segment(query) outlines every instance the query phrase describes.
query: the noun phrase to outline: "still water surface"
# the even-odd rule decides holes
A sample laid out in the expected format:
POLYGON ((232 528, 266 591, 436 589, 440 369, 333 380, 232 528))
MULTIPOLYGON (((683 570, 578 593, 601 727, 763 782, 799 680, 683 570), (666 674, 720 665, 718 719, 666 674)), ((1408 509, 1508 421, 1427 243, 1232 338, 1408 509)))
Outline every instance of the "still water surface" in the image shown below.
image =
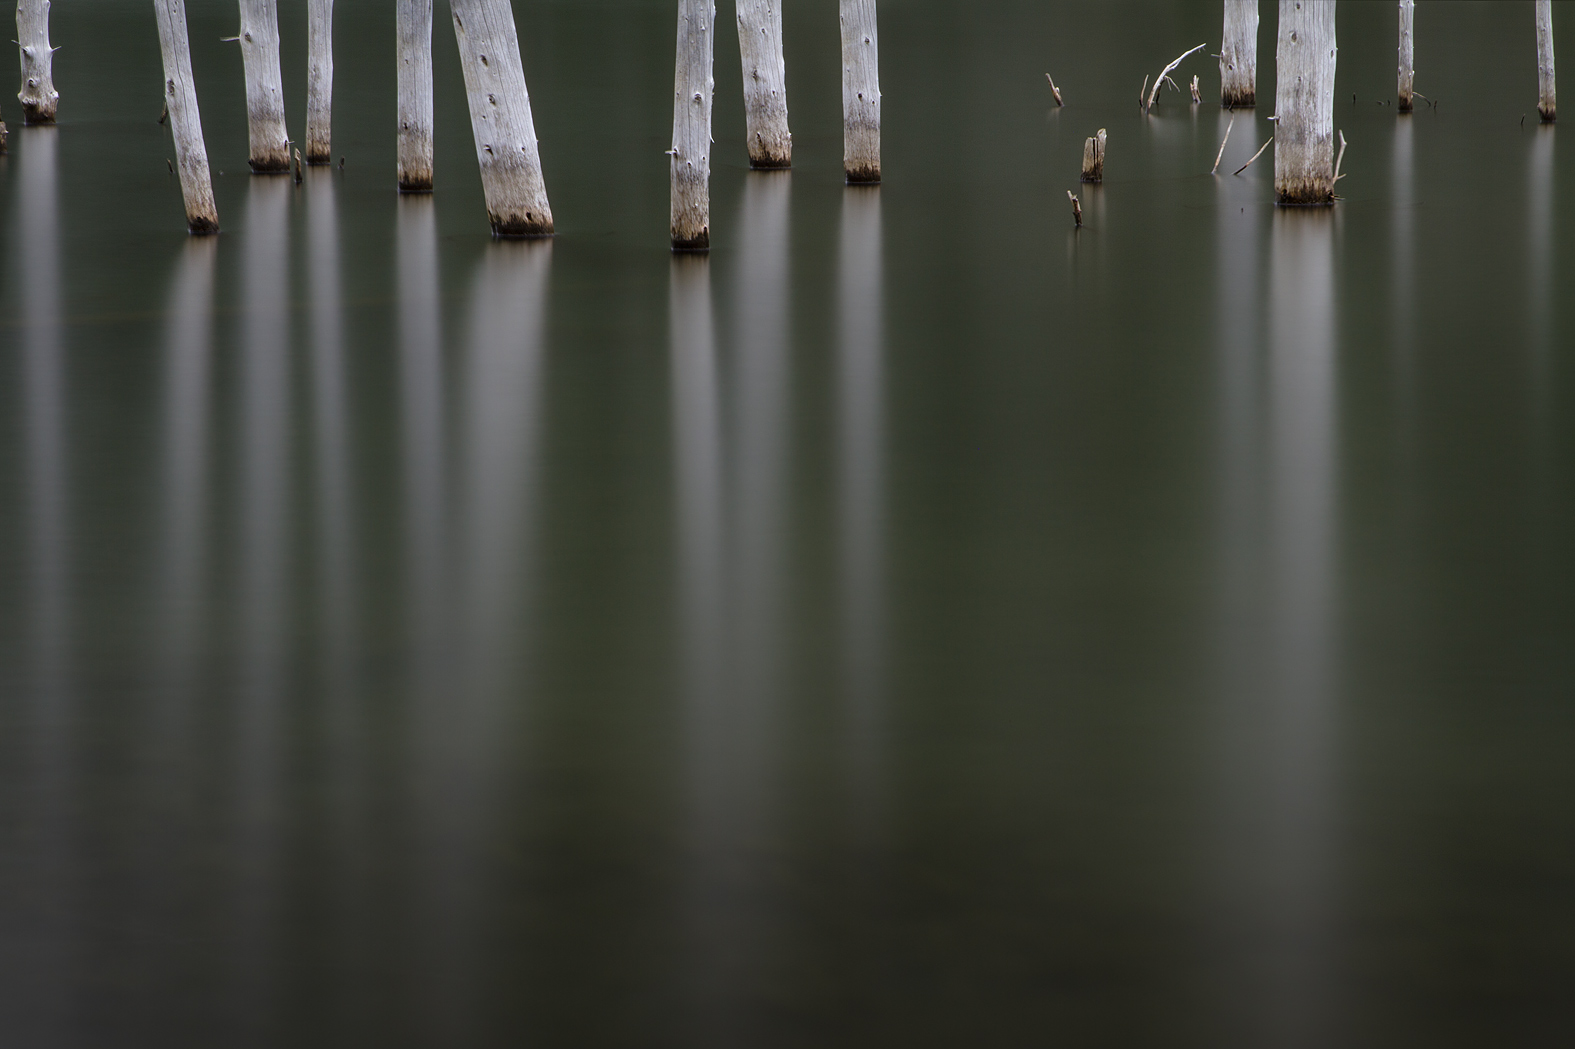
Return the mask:
MULTIPOLYGON (((549 244, 489 240, 452 38, 437 12, 438 193, 405 200, 393 193, 392 13, 341 3, 334 150, 347 164, 291 181, 245 175, 244 97, 230 4, 189 0, 196 69, 224 234, 188 239, 160 128, 157 36, 144 5, 79 0, 54 12, 62 126, 14 130, 0 184, 0 1040, 9 1046, 1540 1045, 1575 1040, 1575 620, 1574 616, 1575 315, 1568 311, 1575 161, 1537 121, 1530 4, 1422 5, 1417 85, 1441 106, 1395 118, 1393 5, 1341 4, 1337 123, 1350 141, 1337 209, 1275 211, 1269 154, 1240 178, 1207 176, 1230 116, 1172 94, 1145 120, 1132 104, 1144 74, 1219 31, 1218 3, 883 3, 886 185, 843 188, 835 3, 805 0, 785 12, 795 170, 747 172, 731 12, 720 10, 712 254, 673 259, 666 245, 671 3, 516 0, 558 238, 549 244), (1082 189, 1087 228, 1069 228, 1082 141, 1109 128, 1107 183, 1082 189), (1069 101, 1051 108, 1047 69, 1069 101)), ((305 82, 303 12, 284 4, 285 77, 297 137, 305 82)), ((1220 170, 1235 170, 1270 134, 1270 104, 1237 116, 1220 170)), ((1273 5, 1264 4, 1259 97, 1272 96, 1273 5)), ((1217 70, 1201 58, 1183 68, 1217 98, 1217 70)))

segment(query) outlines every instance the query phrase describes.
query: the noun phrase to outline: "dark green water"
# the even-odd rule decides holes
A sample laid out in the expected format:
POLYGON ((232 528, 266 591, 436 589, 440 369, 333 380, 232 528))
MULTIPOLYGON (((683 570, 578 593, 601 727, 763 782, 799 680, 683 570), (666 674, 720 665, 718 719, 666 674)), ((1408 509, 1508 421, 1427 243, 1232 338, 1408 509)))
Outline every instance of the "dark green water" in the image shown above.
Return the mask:
MULTIPOLYGON (((1173 94, 1146 120, 1133 105, 1144 74, 1219 32, 1219 3, 883 3, 884 187, 842 186, 836 4, 802 0, 785 12, 794 172, 747 172, 731 7, 719 10, 713 253, 674 261, 666 243, 672 3, 516 0, 558 239, 547 245, 490 242, 446 7, 437 21, 438 194, 404 201, 393 192, 392 5, 340 0, 334 147, 347 165, 293 183, 249 176, 233 4, 189 0, 196 71, 224 235, 190 241, 166 162, 156 32, 146 2, 71 0, 53 16, 62 126, 14 130, 0 180, 0 1036, 5 1046, 1489 1046, 1565 1046, 1575 1040, 1575 367, 1574 153, 1537 124, 1531 4, 1419 4, 1417 86, 1440 107, 1395 117, 1393 4, 1341 4, 1337 123, 1350 141, 1337 209, 1276 212, 1270 153, 1240 178, 1207 176, 1229 115, 1173 94), (1069 228, 1083 137, 1110 130, 1107 183, 1082 192, 1087 228, 1069 228), (1069 102, 1050 109, 1047 69, 1069 102)), ((1236 169, 1271 133, 1274 5, 1264 4, 1258 113, 1238 115, 1221 170, 1236 169)), ((282 4, 291 132, 303 137, 305 6, 282 4)), ((1181 72, 1218 97, 1213 60, 1192 58, 1181 72)), ((1575 55, 1575 9, 1556 3, 1555 22, 1575 55)))

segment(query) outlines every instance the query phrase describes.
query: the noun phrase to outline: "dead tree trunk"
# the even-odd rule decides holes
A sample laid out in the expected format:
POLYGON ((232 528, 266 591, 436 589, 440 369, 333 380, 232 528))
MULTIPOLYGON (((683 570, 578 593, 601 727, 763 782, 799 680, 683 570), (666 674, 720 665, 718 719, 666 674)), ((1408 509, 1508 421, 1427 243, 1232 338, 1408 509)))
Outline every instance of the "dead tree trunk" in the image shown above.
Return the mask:
POLYGON ((737 0, 736 7, 738 32, 742 64, 748 149, 751 167, 758 169, 791 168, 791 135, 789 131, 785 84, 785 67, 782 39, 781 0, 737 0))
POLYGON ((305 160, 307 164, 328 164, 331 160, 331 127, 333 71, 332 17, 334 0, 308 0, 308 24, 309 28, 307 122, 305 160))
POLYGON ((1413 93, 1414 75, 1414 43, 1413 39, 1414 17, 1414 0, 1399 0, 1399 56, 1398 79, 1398 111, 1405 113, 1412 112, 1414 107, 1413 93))
POLYGON ((845 173, 848 183, 879 183, 881 179, 880 141, 881 105, 878 71, 877 0, 840 0, 843 77, 845 173))
POLYGON ((241 23, 240 41, 245 72, 249 130, 250 165, 253 171, 269 173, 288 172, 290 164, 289 143, 284 110, 276 4, 275 0, 239 0, 241 23))
POLYGON ((1554 48, 1552 25, 1551 0, 1536 0, 1535 13, 1537 36, 1539 87, 1539 114, 1544 122, 1556 121, 1556 106, 1554 48))
POLYGON ((59 97, 52 80, 52 48, 49 41, 49 26, 50 0, 18 0, 16 19, 21 69, 21 87, 18 96, 23 112, 23 121, 25 125, 55 124, 59 97))
POLYGON ((715 5, 711 0, 679 0, 675 78, 673 142, 671 152, 671 245, 674 251, 709 251, 709 188, 713 82, 713 37, 715 5))
POLYGON ((1334 158, 1333 99, 1336 64, 1336 0, 1280 0, 1276 63, 1278 128, 1275 135, 1275 187, 1277 204, 1327 204, 1333 201, 1335 170, 1334 158))
POLYGON ((1259 25, 1258 0, 1224 0, 1223 44, 1220 59, 1222 90, 1222 106, 1226 108, 1255 108, 1256 80, 1256 48, 1259 25))
POLYGON ((406 193, 430 193, 433 187, 433 91, 432 44, 433 0, 398 0, 396 16, 397 24, 398 110, 397 177, 399 191, 406 193))
POLYGON ((1085 145, 1081 181, 1088 183, 1101 183, 1107 138, 1107 130, 1101 127, 1096 136, 1086 138, 1085 145))
POLYGON ((497 236, 551 236, 555 228, 547 197, 513 14, 509 0, 450 0, 468 96, 474 137, 492 232, 497 236))
POLYGON ((165 77, 164 94, 177 157, 177 165, 185 206, 189 230, 196 234, 216 233, 220 230, 192 73, 184 0, 154 0, 165 77))

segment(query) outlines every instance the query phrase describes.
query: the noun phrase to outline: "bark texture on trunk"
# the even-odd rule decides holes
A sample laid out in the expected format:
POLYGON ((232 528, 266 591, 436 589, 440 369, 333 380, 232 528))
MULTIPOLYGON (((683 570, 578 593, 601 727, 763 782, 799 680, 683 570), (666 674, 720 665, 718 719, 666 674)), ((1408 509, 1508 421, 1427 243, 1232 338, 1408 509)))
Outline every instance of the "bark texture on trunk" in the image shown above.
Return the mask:
POLYGON ((177 158, 177 165, 190 232, 199 234, 217 233, 219 225, 192 71, 184 0, 154 0, 165 77, 164 92, 177 158))
POLYGON ((399 191, 409 193, 431 192, 433 186, 433 90, 432 45, 433 0, 396 0, 398 100, 397 176, 399 191))
POLYGON ((878 44, 876 0, 840 0, 843 79, 845 176, 849 183, 879 183, 881 179, 880 141, 881 105, 878 71, 878 44))
POLYGON ((1539 90, 1539 114, 1544 122, 1553 122, 1556 118, 1556 102, 1551 0, 1535 0, 1535 14, 1537 37, 1539 90))
POLYGON ((308 0, 308 26, 309 30, 307 120, 305 160, 307 164, 328 164, 331 160, 331 128, 333 73, 332 17, 334 0, 308 0))
POLYGON ((16 19, 21 69, 21 86, 18 97, 22 107, 24 125, 55 124, 59 97, 52 80, 52 48, 49 41, 50 0, 18 0, 16 19))
POLYGON ((1100 128, 1096 136, 1086 138, 1085 145, 1081 181, 1091 183, 1101 183, 1107 138, 1107 129, 1100 128))
POLYGON ((1336 0, 1280 0, 1276 62, 1276 112, 1279 124, 1274 137, 1276 201, 1281 204, 1327 204, 1333 201, 1335 168, 1334 155, 1333 100, 1336 65, 1336 0))
POLYGON ((1412 113, 1414 106, 1413 92, 1414 80, 1414 46, 1413 39, 1414 17, 1414 0, 1399 0, 1399 56, 1398 79, 1398 108, 1400 112, 1412 113))
POLYGON ((288 172, 290 165, 289 143, 284 110, 276 0, 239 0, 241 24, 240 38, 245 74, 249 129, 250 167, 256 172, 288 172))
POLYGON ((787 168, 791 166, 791 138, 787 112, 782 34, 781 0, 735 0, 742 66, 748 148, 751 167, 759 169, 787 168))
POLYGON ((555 230, 544 182, 516 28, 509 0, 450 0, 468 98, 474 136, 491 227, 495 236, 551 236, 555 230))
POLYGON ((1220 58, 1222 89, 1222 106, 1226 108, 1255 108, 1256 82, 1256 51, 1259 22, 1258 0, 1223 0, 1223 43, 1220 58))
POLYGON ((703 251, 709 249, 709 186, 713 88, 714 23, 715 7, 713 0, 679 0, 675 72, 673 141, 671 152, 671 244, 674 251, 703 251))

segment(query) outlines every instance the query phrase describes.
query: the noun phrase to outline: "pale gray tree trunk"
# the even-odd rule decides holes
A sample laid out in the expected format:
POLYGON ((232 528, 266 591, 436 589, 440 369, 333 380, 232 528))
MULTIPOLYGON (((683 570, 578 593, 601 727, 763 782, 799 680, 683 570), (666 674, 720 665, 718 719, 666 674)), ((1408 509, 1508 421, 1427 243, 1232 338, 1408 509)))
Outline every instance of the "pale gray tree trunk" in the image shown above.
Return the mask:
POLYGON ((397 166, 398 188, 402 193, 429 193, 433 187, 433 91, 432 46, 433 0, 397 0, 397 18, 398 113, 397 166))
POLYGON ((254 172, 287 172, 290 166, 289 143, 284 110, 276 0, 239 0, 241 24, 240 42, 245 72, 249 127, 250 165, 254 172))
POLYGON ((333 54, 332 31, 333 0, 308 0, 308 27, 309 33, 307 119, 305 161, 309 164, 328 164, 331 160, 331 128, 333 73, 333 54))
POLYGON ((1413 93, 1414 77, 1414 0, 1399 0, 1399 56, 1398 79, 1398 108, 1400 112, 1412 112, 1414 107, 1413 93))
POLYGON ((742 67, 748 149, 751 167, 759 169, 787 168, 791 166, 791 139, 787 112, 782 34, 781 0, 735 0, 742 67))
POLYGON ((846 178, 849 183, 877 183, 881 181, 880 139, 881 101, 878 72, 878 46, 876 0, 840 0, 843 77, 844 129, 844 165, 846 178))
POLYGON ((49 41, 49 26, 50 0, 18 0, 16 19, 21 68, 21 87, 18 97, 22 107, 24 124, 53 124, 56 120, 58 97, 52 78, 52 48, 49 41))
POLYGON ((679 0, 675 70, 673 142, 670 153, 671 191, 670 232, 673 251, 704 251, 709 249, 709 186, 713 88, 714 24, 715 6, 712 0, 679 0))
POLYGON ((1280 0, 1276 64, 1277 87, 1276 96, 1277 129, 1274 137, 1276 201, 1281 204, 1331 204, 1334 188, 1334 161, 1333 97, 1336 66, 1336 0, 1280 0))
POLYGON ((1222 91, 1222 106, 1226 108, 1255 108, 1256 82, 1256 50, 1259 21, 1258 0, 1223 0, 1223 42, 1220 60, 1222 91))
POLYGON ((1553 122, 1556 117, 1555 68, 1552 23, 1551 0, 1535 0, 1535 14, 1537 35, 1539 90, 1539 114, 1544 122, 1553 122))
POLYGON ((164 92, 177 158, 177 165, 190 232, 200 234, 218 232, 218 219, 192 71, 184 0, 154 0, 165 77, 164 92))
POLYGON ((555 230, 546 192, 514 18, 509 0, 451 0, 451 10, 465 79, 474 136, 490 223, 495 236, 551 236, 555 230))

